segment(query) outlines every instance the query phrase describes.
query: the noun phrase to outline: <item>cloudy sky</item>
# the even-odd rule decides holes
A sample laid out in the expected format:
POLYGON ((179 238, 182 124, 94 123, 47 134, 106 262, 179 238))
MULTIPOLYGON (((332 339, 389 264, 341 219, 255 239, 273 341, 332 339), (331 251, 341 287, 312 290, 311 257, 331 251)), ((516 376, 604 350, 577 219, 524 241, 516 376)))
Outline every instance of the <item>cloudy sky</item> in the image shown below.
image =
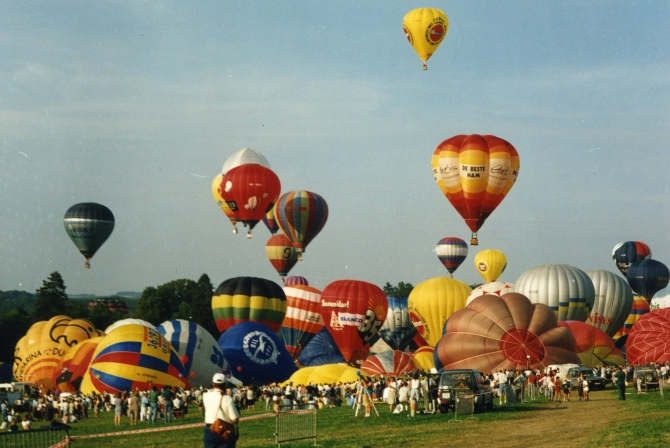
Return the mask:
POLYGON ((512 142, 521 156, 518 183, 478 233, 480 242, 453 276, 468 283, 481 282, 472 262, 477 251, 492 247, 504 251, 509 264, 501 279, 514 282, 524 270, 544 263, 566 263, 582 269, 616 270, 610 254, 617 241, 646 241, 657 260, 670 263, 669 129, 670 117, 670 7, 658 1, 435 1, 428 5, 411 1, 377 2, 343 1, 192 2, 142 1, 61 2, 41 1, 4 2, 0 16, 0 290, 35 291, 52 271, 60 271, 70 294, 133 291, 207 273, 215 285, 240 274, 280 280, 264 254, 269 233, 261 223, 250 240, 235 234, 211 195, 211 182, 228 156, 246 146, 263 153, 282 182, 282 191, 305 189, 321 194, 329 204, 330 219, 291 274, 304 275, 318 289, 337 279, 361 279, 377 284, 420 281, 447 274, 435 254, 436 242, 447 235, 468 239, 471 233, 434 182, 429 161, 436 145, 455 134, 493 134, 512 142), (90 201, 105 204, 116 215, 115 231, 93 259, 90 271, 63 229, 62 217, 71 204, 90 201), (425 70, 401 30, 405 13, 421 5, 443 9, 450 21, 449 33, 425 70))

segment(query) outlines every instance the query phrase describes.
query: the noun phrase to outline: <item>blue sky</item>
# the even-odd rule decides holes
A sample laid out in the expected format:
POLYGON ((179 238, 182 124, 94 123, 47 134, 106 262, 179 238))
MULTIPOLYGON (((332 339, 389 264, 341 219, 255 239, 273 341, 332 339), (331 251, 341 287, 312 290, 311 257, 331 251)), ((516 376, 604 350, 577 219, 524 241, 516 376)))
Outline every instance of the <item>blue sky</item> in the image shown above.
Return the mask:
POLYGON ((418 282, 447 274, 434 253, 436 242, 447 235, 469 239, 469 230, 433 181, 429 157, 440 142, 456 134, 494 134, 511 142, 520 153, 521 167, 517 184, 479 232, 480 242, 453 276, 468 283, 482 282, 471 261, 479 249, 496 248, 507 254, 508 266, 501 279, 513 283, 523 271, 544 263, 566 263, 579 268, 617 271, 610 257, 613 246, 620 241, 639 240, 650 245, 655 259, 670 264, 668 153, 670 106, 670 9, 663 2, 435 1, 429 5, 410 1, 380 2, 330 1, 290 2, 38 2, 7 2, 0 17, 0 212, 0 290, 35 290, 53 270, 62 273, 69 293, 111 294, 208 274, 216 286, 227 278, 244 275, 280 280, 264 254, 269 232, 260 224, 249 241, 232 229, 210 194, 211 181, 229 155, 246 146, 263 153, 282 182, 282 191, 305 189, 321 194, 329 204, 330 219, 291 274, 306 276, 318 288, 345 277, 376 283, 418 282), (94 258, 89 271, 63 229, 62 218, 69 205, 90 201, 105 204, 116 214, 116 229, 94 258), (425 70, 402 32, 401 21, 409 10, 424 5, 443 9, 450 21, 449 33, 425 70))

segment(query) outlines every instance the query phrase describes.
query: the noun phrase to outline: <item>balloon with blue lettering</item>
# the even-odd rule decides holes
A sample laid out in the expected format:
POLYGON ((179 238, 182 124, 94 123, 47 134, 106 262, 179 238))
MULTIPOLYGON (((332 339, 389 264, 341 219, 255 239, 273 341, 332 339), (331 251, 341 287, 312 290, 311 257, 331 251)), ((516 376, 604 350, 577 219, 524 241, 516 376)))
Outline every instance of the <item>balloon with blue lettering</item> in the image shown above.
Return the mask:
POLYGON ((211 334, 201 326, 193 322, 181 319, 174 319, 162 323, 156 329, 172 346, 179 354, 189 381, 192 387, 206 387, 210 385, 212 376, 216 373, 231 371, 217 342, 211 334))
POLYGON ((265 325, 254 322, 242 322, 231 327, 219 337, 218 344, 230 366, 234 376, 246 385, 263 385, 286 380, 298 369, 291 356, 277 335, 265 325))

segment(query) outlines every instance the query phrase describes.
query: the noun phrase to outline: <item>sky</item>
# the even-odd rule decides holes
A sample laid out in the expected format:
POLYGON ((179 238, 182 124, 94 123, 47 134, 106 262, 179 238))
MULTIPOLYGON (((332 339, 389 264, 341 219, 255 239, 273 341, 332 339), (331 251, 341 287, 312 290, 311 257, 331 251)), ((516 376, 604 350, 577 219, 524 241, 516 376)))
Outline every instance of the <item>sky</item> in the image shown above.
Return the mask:
POLYGON ((610 256, 615 243, 637 239, 650 245, 654 259, 670 264, 669 124, 670 118, 670 7, 658 1, 434 1, 428 4, 411 1, 377 2, 344 1, 152 1, 56 2, 51 1, 4 2, 0 28, 0 290, 35 291, 54 270, 61 273, 69 294, 111 295, 119 291, 136 291, 184 278, 196 280, 205 272, 216 286, 230 277, 252 276, 281 281, 264 253, 269 231, 260 223, 249 241, 242 230, 237 235, 211 195, 211 183, 228 156, 247 146, 263 154, 281 181, 282 191, 307 190, 320 194, 329 204, 329 220, 290 274, 304 276, 318 289, 338 279, 364 280, 378 285, 419 282, 448 274, 435 255, 436 242, 450 235, 469 240, 470 230, 437 187, 431 172, 431 156, 437 144, 456 134, 492 134, 508 140, 520 153, 520 174, 513 189, 479 231, 479 246, 474 246, 453 277, 469 284, 483 282, 472 263, 477 251, 492 248, 505 252, 509 264, 500 279, 513 283, 527 269, 547 263, 618 272, 610 256), (114 232, 84 270, 84 259, 65 233, 62 220, 67 208, 79 202, 98 202, 113 210, 116 222, 114 232), (450 20, 448 34, 425 71, 402 31, 403 16, 412 9, 427 6, 443 10, 450 20))

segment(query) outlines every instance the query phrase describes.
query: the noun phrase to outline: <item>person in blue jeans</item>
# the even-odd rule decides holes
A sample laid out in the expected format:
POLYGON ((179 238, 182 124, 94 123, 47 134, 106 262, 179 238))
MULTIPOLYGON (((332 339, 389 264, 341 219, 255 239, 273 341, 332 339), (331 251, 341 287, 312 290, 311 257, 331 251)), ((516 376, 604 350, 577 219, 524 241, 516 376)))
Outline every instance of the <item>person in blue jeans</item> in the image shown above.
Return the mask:
POLYGON ((157 418, 158 410, 158 394, 157 389, 154 385, 149 393, 149 414, 147 420, 150 423, 155 423, 157 418))
POLYGON ((164 423, 171 423, 172 418, 173 404, 174 394, 173 394, 171 386, 165 386, 162 392, 162 395, 164 399, 164 423))

